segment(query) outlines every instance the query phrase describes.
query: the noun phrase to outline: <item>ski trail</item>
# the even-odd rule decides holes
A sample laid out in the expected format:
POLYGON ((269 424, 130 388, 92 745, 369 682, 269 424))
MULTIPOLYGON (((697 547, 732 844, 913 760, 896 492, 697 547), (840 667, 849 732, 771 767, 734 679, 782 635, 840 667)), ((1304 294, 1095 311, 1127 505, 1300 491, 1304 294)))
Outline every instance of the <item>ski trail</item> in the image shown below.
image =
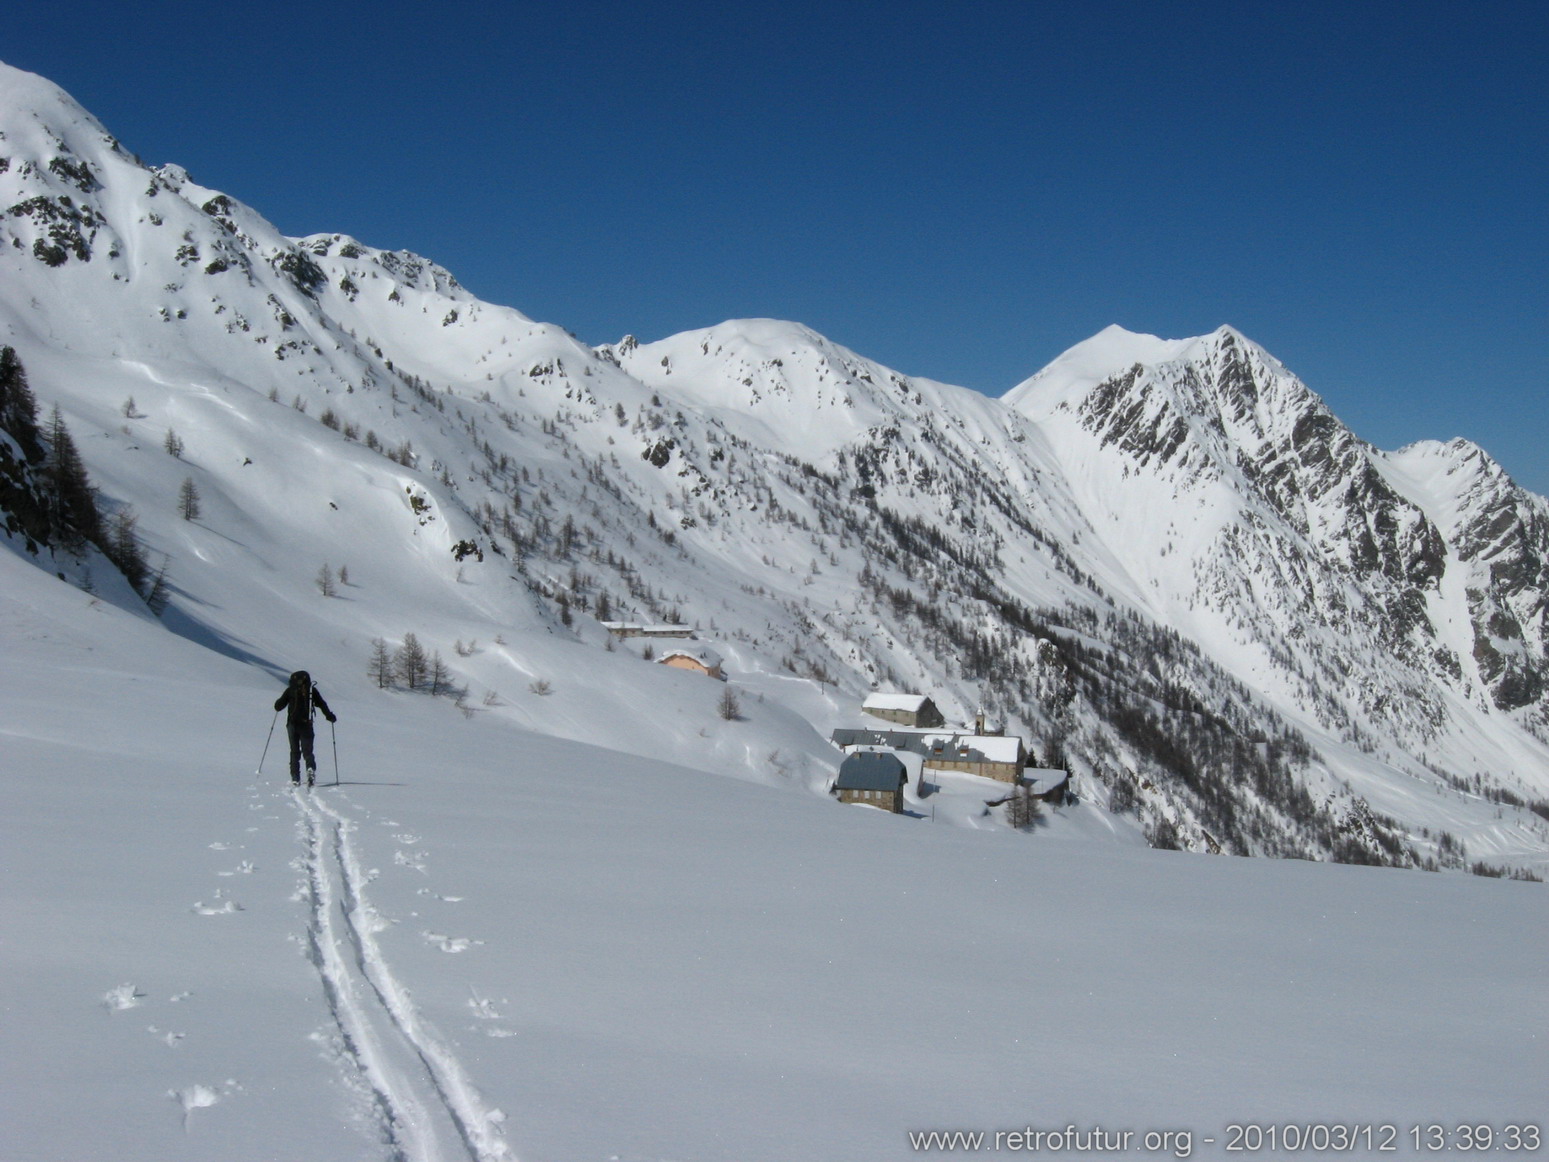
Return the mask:
POLYGON ((364 894, 367 881, 353 844, 354 821, 327 805, 303 794, 297 796, 304 842, 309 911, 308 936, 310 957, 320 975, 327 1004, 338 1030, 343 1055, 359 1088, 367 1094, 374 1121, 393 1162, 512 1162, 512 1156, 498 1129, 504 1115, 486 1107, 455 1054, 421 1018, 407 990, 395 976, 374 935, 385 925, 364 894))
POLYGON ((352 1084, 368 1096, 377 1129, 394 1162, 418 1162, 438 1156, 433 1143, 426 1143, 422 1129, 429 1119, 408 1082, 397 1075, 383 1040, 382 1020, 373 1016, 369 988, 345 955, 346 939, 340 935, 334 916, 336 895, 324 835, 327 826, 308 807, 301 807, 309 910, 308 935, 309 957, 319 972, 326 1002, 338 1030, 342 1055, 353 1071, 352 1084))

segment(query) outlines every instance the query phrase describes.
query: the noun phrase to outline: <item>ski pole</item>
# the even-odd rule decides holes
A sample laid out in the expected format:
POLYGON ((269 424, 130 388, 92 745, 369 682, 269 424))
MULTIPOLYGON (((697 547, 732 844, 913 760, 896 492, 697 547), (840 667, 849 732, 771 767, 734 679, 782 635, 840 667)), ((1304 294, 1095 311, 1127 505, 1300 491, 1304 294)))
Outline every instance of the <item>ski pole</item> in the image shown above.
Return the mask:
POLYGON ((330 729, 335 770, 335 786, 339 786, 339 772, 337 754, 337 743, 335 725, 333 721, 330 721, 330 729))
POLYGON ((271 726, 256 773, 261 775, 262 771, 262 766, 267 754, 267 750, 271 742, 274 729, 278 716, 277 710, 271 722, 271 726))

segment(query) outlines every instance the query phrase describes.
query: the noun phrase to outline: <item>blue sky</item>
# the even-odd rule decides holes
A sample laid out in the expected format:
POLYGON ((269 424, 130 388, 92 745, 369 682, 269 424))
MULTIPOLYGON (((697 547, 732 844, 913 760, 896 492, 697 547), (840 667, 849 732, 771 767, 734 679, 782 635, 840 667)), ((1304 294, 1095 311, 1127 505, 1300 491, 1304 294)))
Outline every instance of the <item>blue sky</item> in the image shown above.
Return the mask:
POLYGON ((1486 446, 1524 485, 1549 494, 1549 7, 1541 3, 804 3, 339 4, 272 4, 256 10, 179 2, 126 5, 91 2, 8 13, 0 58, 59 82, 149 163, 182 163, 198 181, 248 202, 288 233, 346 232, 373 246, 412 249, 450 268, 471 291, 602 343, 631 332, 646 340, 744 315, 795 319, 895 369, 999 394, 1108 323, 1176 338, 1232 323, 1285 361, 1360 435, 1382 447, 1462 434, 1486 446))

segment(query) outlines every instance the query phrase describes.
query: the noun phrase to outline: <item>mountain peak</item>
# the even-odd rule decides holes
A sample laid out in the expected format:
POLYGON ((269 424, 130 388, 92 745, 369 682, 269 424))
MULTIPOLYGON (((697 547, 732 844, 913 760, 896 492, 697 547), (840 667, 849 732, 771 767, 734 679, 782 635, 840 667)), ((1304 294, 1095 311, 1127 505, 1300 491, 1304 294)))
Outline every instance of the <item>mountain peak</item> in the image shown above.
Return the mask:
POLYGON ((912 381, 832 341, 803 324, 775 319, 732 319, 705 329, 684 332, 649 344, 630 338, 598 350, 636 379, 692 405, 718 413, 728 423, 779 432, 816 459, 884 422, 896 411, 899 400, 916 394, 912 381))
POLYGON ((1003 398, 1006 405, 1035 419, 1080 400, 1095 386, 1134 366, 1156 367, 1188 357, 1190 353, 1204 347, 1219 345, 1222 340, 1249 342, 1234 329, 1224 325, 1209 335, 1169 340, 1150 334, 1131 331, 1117 324, 1111 324, 1093 336, 1065 351, 1042 369, 1007 392, 1003 398))
POLYGON ((60 87, 43 77, 0 62, 0 108, 6 109, 6 152, 12 155, 33 153, 41 160, 46 156, 87 152, 99 144, 120 152, 118 143, 99 121, 60 87))

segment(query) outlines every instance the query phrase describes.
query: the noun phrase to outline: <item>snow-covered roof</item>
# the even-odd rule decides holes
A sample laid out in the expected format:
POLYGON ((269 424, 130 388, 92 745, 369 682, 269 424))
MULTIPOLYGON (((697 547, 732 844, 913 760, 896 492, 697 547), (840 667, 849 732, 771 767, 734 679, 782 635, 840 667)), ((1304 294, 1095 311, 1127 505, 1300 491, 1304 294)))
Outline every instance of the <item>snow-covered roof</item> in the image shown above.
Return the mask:
POLYGON ((687 647, 673 648, 663 652, 660 656, 660 661, 665 662, 674 657, 684 657, 699 663, 707 669, 719 668, 723 662, 722 657, 714 650, 706 646, 689 646, 687 647))
POLYGON ((867 710, 880 710, 918 712, 928 700, 928 696, 919 694, 880 692, 869 694, 863 703, 863 708, 867 710))
POLYGON ((862 728, 838 728, 831 733, 831 741, 842 749, 878 746, 954 761, 1018 763, 1024 756, 1022 739, 1016 736, 980 735, 971 733, 922 730, 877 730, 862 728))
POLYGON ((1004 736, 949 733, 922 734, 928 757, 950 758, 961 755, 961 761, 984 761, 998 763, 1017 763, 1023 756, 1021 739, 1015 736, 1004 736))
POLYGON ((635 632, 643 635, 664 636, 679 636, 692 639, 694 633, 693 627, 687 625, 671 623, 654 624, 613 621, 604 621, 600 623, 607 629, 614 632, 635 632))
POLYGON ((920 732, 896 729, 848 728, 837 728, 832 731, 831 742, 840 749, 881 747, 894 750, 923 752, 923 745, 919 740, 923 737, 920 732))
POLYGON ((1023 773, 1023 781, 1034 794, 1043 794, 1055 788, 1069 779, 1069 772, 1063 769, 1027 767, 1023 773))

